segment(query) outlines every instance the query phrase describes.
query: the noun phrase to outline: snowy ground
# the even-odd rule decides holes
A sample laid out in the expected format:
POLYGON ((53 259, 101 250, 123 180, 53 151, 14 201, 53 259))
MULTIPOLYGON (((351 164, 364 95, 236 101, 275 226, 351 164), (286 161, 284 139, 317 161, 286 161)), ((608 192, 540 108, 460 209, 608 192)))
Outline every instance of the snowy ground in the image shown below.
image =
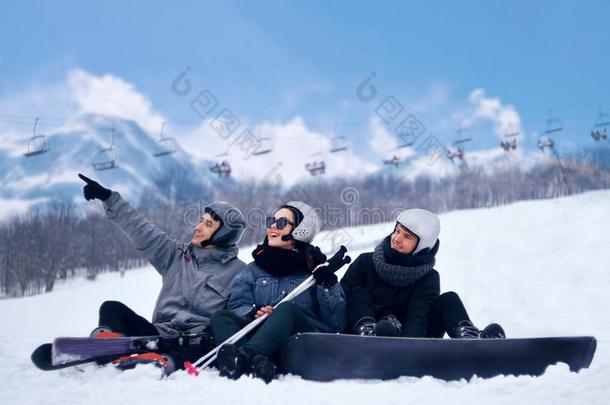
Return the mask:
MULTIPOLYGON (((510 337, 569 335, 594 335, 598 340, 598 349, 590 368, 577 374, 569 372, 566 365, 551 366, 542 377, 499 377, 488 380, 477 379, 449 383, 430 378, 416 379, 406 378, 390 382, 368 381, 342 381, 330 383, 312 383, 290 375, 265 386, 262 382, 246 378, 235 382, 220 378, 214 371, 195 379, 180 371, 167 379, 158 380, 158 371, 151 366, 143 366, 129 372, 121 373, 111 368, 86 367, 84 372, 73 369, 44 373, 30 364, 29 355, 36 346, 54 336, 84 336, 96 325, 98 304, 107 299, 121 300, 141 314, 151 314, 160 283, 157 273, 150 268, 128 271, 123 278, 118 274, 106 274, 93 283, 82 280, 69 282, 50 294, 18 299, 0 300, 0 317, 4 329, 0 337, 0 398, 2 404, 151 404, 161 403, 208 404, 234 403, 261 404, 303 404, 438 403, 449 400, 453 404, 494 403, 606 403, 610 392, 610 308, 606 298, 610 289, 610 250, 607 246, 607 231, 610 227, 610 191, 598 191, 556 200, 522 202, 499 208, 458 211, 442 215, 441 245, 436 268, 440 271, 443 291, 455 290, 462 296, 476 324, 483 325, 492 321, 501 321, 510 337)), ((371 249, 376 241, 391 231, 392 224, 344 230, 353 239, 351 255, 371 249)), ((328 247, 330 239, 320 235, 321 247, 328 247)), ((250 251, 245 249, 240 256, 247 260, 250 251)))

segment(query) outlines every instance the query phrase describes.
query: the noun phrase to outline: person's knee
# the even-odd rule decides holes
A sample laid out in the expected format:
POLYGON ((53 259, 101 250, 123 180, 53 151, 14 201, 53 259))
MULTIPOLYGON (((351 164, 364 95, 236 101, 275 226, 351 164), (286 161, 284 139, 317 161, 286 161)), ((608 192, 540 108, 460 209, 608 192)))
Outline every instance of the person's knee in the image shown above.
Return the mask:
POLYGON ((448 306, 455 305, 462 302, 458 294, 452 291, 451 291, 443 293, 439 296, 438 301, 441 305, 450 305, 448 306))
POLYGON ((275 316, 280 316, 280 314, 284 314, 289 316, 294 315, 295 315, 301 312, 300 307, 299 309, 298 305, 291 301, 287 301, 280 304, 272 311, 272 315, 275 314, 275 316))
POLYGON ((210 319, 210 324, 212 325, 218 322, 227 318, 233 318, 233 313, 229 310, 225 309, 217 312, 212 315, 210 319))
POLYGON ((100 315, 104 314, 115 313, 121 310, 126 306, 120 302, 116 301, 106 301, 104 302, 103 302, 99 309, 99 313, 100 315))

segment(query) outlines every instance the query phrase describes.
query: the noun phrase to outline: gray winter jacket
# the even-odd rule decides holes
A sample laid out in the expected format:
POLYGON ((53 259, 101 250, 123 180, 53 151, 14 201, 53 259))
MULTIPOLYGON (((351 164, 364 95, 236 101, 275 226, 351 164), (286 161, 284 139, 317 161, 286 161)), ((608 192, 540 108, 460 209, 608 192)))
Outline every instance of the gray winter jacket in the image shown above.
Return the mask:
POLYGON ((133 242, 138 250, 142 252, 162 277, 162 287, 155 306, 152 321, 162 334, 173 334, 177 331, 199 332, 206 327, 212 314, 226 307, 233 279, 245 267, 245 263, 237 258, 238 248, 234 246, 224 249, 214 247, 202 248, 193 246, 189 252, 189 244, 171 239, 154 225, 147 221, 143 215, 116 192, 112 192, 112 196, 103 202, 107 216, 121 228, 133 242))

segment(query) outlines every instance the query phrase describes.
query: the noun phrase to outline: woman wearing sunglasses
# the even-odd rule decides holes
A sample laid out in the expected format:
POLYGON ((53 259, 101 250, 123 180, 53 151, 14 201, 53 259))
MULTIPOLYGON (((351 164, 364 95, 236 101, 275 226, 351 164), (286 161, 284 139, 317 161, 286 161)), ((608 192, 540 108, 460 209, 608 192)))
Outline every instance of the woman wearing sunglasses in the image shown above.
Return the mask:
POLYGON ((346 305, 343 291, 330 265, 315 272, 316 285, 301 294, 291 301, 285 302, 273 309, 276 304, 309 276, 317 265, 326 262, 326 256, 316 247, 310 244, 320 227, 319 217, 309 205, 298 201, 292 201, 280 207, 266 222, 266 238, 252 253, 254 260, 236 278, 233 284, 227 309, 212 315, 211 328, 216 342, 220 344, 254 319, 269 313, 268 319, 250 336, 236 345, 224 344, 219 351, 216 363, 221 375, 234 379, 248 373, 269 383, 275 376, 276 368, 270 356, 277 352, 288 337, 296 333, 311 332, 340 332, 346 327, 346 305))

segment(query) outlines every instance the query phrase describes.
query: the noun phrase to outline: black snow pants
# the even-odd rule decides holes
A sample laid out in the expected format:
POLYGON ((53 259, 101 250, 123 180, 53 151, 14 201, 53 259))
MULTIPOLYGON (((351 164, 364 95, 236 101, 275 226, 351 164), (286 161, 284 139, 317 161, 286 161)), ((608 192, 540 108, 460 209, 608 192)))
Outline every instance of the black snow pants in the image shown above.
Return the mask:
MULTIPOLYGON (((154 336, 160 333, 154 325, 146 319, 136 313, 124 304, 117 301, 105 301, 101 306, 99 310, 99 320, 98 325, 110 328, 112 331, 120 333, 126 336, 154 336)), ((209 328, 201 332, 200 339, 195 340, 196 343, 185 343, 187 339, 184 340, 183 344, 165 354, 169 355, 174 361, 177 366, 182 368, 184 361, 194 362, 214 348, 213 339, 209 328)))

